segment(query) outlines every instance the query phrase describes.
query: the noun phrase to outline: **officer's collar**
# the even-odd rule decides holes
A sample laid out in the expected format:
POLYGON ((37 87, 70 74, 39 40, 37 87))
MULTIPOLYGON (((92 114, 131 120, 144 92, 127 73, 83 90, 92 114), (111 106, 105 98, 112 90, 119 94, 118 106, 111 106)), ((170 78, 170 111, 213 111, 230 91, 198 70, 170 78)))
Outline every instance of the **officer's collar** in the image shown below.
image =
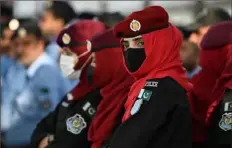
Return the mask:
POLYGON ((41 54, 32 64, 31 64, 27 70, 27 74, 29 78, 33 77, 39 68, 40 66, 45 65, 52 65, 53 63, 53 62, 50 58, 46 53, 41 54))

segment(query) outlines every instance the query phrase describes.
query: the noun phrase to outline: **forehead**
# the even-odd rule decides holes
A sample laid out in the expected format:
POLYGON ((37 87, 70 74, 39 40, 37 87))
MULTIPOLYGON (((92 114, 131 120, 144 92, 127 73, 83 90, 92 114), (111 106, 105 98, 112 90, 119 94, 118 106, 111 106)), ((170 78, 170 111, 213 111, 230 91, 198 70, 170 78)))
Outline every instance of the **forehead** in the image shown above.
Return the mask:
POLYGON ((135 37, 129 38, 123 38, 123 41, 126 42, 140 40, 142 40, 142 36, 140 35, 135 37))
POLYGON ((52 10, 48 9, 46 9, 42 15, 42 17, 52 17, 50 18, 54 17, 52 10))

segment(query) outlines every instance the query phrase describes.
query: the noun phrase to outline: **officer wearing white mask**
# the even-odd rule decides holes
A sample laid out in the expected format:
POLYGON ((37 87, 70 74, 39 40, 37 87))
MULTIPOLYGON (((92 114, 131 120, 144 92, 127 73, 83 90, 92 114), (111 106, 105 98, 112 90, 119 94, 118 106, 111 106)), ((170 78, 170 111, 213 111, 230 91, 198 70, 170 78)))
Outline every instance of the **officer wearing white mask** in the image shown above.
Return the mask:
POLYGON ((31 148, 45 148, 43 147, 51 148, 66 147, 73 148, 77 146, 83 148, 90 147, 91 143, 88 140, 87 136, 89 124, 90 124, 95 113, 98 105, 102 98, 100 93, 101 85, 96 85, 102 80, 92 83, 93 71, 95 63, 94 57, 94 53, 90 53, 91 46, 90 39, 97 34, 104 32, 107 28, 103 23, 96 21, 89 20, 85 20, 74 23, 66 28, 60 33, 58 37, 57 42, 61 48, 61 53, 59 61, 60 67, 64 75, 69 78, 75 80, 80 80, 79 84, 69 93, 67 94, 56 108, 54 112, 52 112, 42 120, 40 122, 34 132, 31 139, 31 148))

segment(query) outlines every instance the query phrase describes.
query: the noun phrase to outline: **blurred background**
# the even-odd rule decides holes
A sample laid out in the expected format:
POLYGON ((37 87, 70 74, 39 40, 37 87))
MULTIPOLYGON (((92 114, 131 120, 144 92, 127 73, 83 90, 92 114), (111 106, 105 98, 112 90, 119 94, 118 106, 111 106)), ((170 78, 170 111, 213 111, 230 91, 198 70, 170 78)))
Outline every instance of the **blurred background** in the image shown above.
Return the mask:
MULTIPOLYGON (((189 23, 194 20, 195 16, 206 7, 219 7, 223 8, 231 14, 231 0, 209 1, 172 1, 148 1, 143 1, 70 1, 70 3, 73 7, 77 13, 88 12, 94 13, 96 15, 106 12, 118 12, 124 15, 126 15, 136 10, 143 8, 145 6, 154 5, 160 5, 167 9, 169 13, 171 21, 178 24, 185 24, 189 23)), ((43 11, 43 6, 46 1, 14 1, 12 0, 7 2, 9 7, 13 8, 12 12, 15 17, 24 18, 35 17, 43 11)))
POLYGON ((82 20, 86 19, 99 20, 112 27, 133 11, 140 10, 146 6, 155 5, 162 5, 168 12, 170 17, 170 21, 178 27, 183 34, 184 40, 180 55, 183 61, 183 65, 186 69, 190 78, 202 68, 198 65, 200 48, 199 44, 203 36, 211 25, 221 21, 231 20, 231 12, 232 0, 204 1, 151 1, 147 0, 143 1, 72 1, 68 2, 46 1, 19 1, 9 0, 7 1, 0 1, 1 16, 0 17, 1 32, 0 43, 1 67, 1 85, 2 89, 1 96, 1 143, 6 147, 25 147, 29 143, 32 132, 39 121, 51 111, 52 111, 63 96, 77 85, 79 81, 70 80, 64 77, 59 67, 59 48, 56 43, 56 39, 60 31, 67 25, 76 20, 82 20))

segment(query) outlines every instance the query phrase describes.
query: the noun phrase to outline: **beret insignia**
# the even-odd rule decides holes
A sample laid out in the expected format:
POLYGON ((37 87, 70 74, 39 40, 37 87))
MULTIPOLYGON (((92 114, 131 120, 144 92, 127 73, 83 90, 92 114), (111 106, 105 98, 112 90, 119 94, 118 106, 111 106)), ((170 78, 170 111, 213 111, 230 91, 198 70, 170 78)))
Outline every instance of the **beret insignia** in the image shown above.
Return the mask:
POLYGON ((68 44, 72 41, 71 40, 70 36, 66 33, 65 33, 62 38, 62 42, 67 45, 68 44))
POLYGON ((132 22, 130 24, 130 29, 135 32, 139 31, 141 27, 141 26, 140 22, 136 20, 132 20, 132 22))

